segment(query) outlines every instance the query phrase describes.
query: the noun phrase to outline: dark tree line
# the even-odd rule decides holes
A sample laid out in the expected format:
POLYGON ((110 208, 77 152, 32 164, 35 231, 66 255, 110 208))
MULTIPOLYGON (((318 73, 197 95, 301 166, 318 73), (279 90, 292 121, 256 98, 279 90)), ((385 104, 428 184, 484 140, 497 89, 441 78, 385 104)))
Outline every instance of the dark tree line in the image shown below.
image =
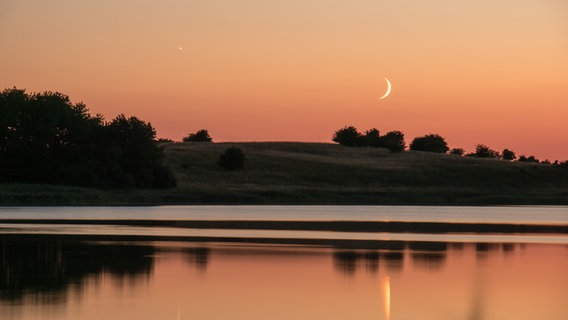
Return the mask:
POLYGON ((0 93, 0 182, 44 183, 74 185, 102 188, 162 188, 175 186, 175 179, 172 173, 162 162, 164 155, 163 150, 158 147, 154 128, 149 124, 135 117, 118 116, 110 122, 105 122, 101 115, 91 116, 83 103, 72 104, 68 97, 60 93, 49 92, 28 94, 23 90, 14 88, 5 90, 0 93))
POLYGON ((389 149, 392 152, 400 152, 404 150, 406 145, 404 139, 404 134, 399 131, 391 131, 382 136, 380 134, 379 130, 375 128, 366 131, 365 134, 358 132, 356 128, 352 126, 347 126, 335 132, 332 139, 333 141, 345 146, 356 147, 377 147, 389 149))
MULTIPOLYGON (((517 158, 515 152, 506 148, 500 153, 497 151, 492 149, 487 146, 482 144, 477 144, 475 152, 470 153, 466 154, 466 156, 482 158, 492 158, 505 160, 512 161, 516 160, 520 162, 540 163, 547 164, 552 164, 546 160, 542 162, 537 159, 532 155, 527 157, 524 155, 522 155, 517 158)), ((558 162, 555 163, 558 164, 558 162)))
MULTIPOLYGON (((560 163, 556 160, 553 164, 549 160, 540 161, 533 156, 528 156, 522 155, 518 157, 513 150, 505 148, 501 153, 483 144, 477 144, 474 152, 466 154, 463 148, 456 148, 450 149, 443 137, 437 134, 429 134, 427 135, 414 138, 408 148, 413 151, 420 151, 440 153, 448 153, 453 155, 483 158, 492 158, 513 161, 548 164, 556 165, 564 167, 568 167, 568 161, 560 163)), ((347 126, 336 131, 332 139, 333 141, 345 146, 354 147, 379 147, 386 148, 394 152, 400 152, 405 149, 404 134, 399 131, 392 131, 382 136, 376 128, 368 130, 363 134, 359 132, 354 126, 347 126)))

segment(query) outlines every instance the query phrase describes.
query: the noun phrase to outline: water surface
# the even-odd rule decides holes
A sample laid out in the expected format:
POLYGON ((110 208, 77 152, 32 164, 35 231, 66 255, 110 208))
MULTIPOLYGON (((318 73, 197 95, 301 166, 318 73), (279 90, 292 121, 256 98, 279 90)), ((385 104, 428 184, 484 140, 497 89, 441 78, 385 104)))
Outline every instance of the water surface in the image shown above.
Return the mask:
POLYGON ((564 319, 568 317, 568 239, 566 234, 470 233, 347 232, 292 230, 252 230, 202 229, 124 225, 112 225, 112 219, 199 220, 244 220, 373 221, 411 221, 513 223, 565 225, 568 211, 563 207, 277 207, 241 207, 206 206, 202 207, 40 208, 0 208, 0 277, 0 319, 74 319, 389 319, 462 319, 466 320, 537 319, 564 319), (101 219, 111 221, 100 225, 76 224, 44 224, 40 222, 51 219, 101 219), (7 220, 24 218, 31 220, 26 223, 7 220))
POLYGON ((568 306, 565 302, 568 291, 568 246, 564 245, 536 244, 439 244, 409 243, 397 244, 388 249, 368 250, 361 249, 278 245, 193 243, 120 243, 4 240, 0 244, 3 260, 1 265, 0 313, 4 319, 354 319, 563 319, 568 313, 568 306))

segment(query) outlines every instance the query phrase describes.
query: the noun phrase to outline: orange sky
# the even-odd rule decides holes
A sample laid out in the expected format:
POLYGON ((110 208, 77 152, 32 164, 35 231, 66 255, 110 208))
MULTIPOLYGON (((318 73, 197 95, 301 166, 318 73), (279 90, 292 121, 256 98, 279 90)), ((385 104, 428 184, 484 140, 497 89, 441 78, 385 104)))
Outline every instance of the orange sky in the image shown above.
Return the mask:
POLYGON ((17 87, 32 91, 59 91, 87 104, 92 113, 102 113, 108 120, 123 112, 151 122, 160 136, 178 140, 188 133, 205 127, 216 141, 262 141, 266 140, 329 141, 334 131, 346 125, 353 125, 363 131, 375 126, 382 131, 401 130, 409 143, 417 135, 440 133, 450 145, 472 151, 475 144, 482 143, 500 151, 506 147, 520 154, 533 154, 539 159, 568 160, 568 18, 568 2, 561 0, 432 1, 322 0, 300 1, 230 0, 158 0, 88 1, 56 0, 2 0, 0 6, 0 88, 17 87), (394 87, 388 99, 377 101, 387 88, 383 77, 388 77, 394 87))

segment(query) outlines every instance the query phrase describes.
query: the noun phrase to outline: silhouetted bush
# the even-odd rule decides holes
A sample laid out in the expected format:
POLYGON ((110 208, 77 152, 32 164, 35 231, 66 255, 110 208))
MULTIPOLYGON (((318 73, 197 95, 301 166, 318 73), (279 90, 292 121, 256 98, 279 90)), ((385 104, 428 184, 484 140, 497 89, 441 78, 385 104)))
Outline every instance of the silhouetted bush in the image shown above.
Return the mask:
POLYGON ((446 153, 449 149, 446 142, 443 137, 437 134, 431 134, 415 138, 410 145, 410 150, 420 151, 424 151, 442 153, 446 153))
POLYGON ((332 141, 339 143, 340 145, 349 146, 361 146, 363 139, 363 137, 357 130, 354 126, 347 126, 335 132, 332 141))
POLYGON ((150 124, 133 117, 129 118, 121 115, 109 123, 105 123, 100 115, 93 117, 88 114, 88 110, 83 103, 72 104, 66 95, 51 92, 28 94, 23 90, 14 88, 5 90, 0 93, 0 180, 10 182, 41 183, 61 184, 105 188, 143 187, 147 188, 175 186, 175 180, 169 169, 162 165, 163 151, 157 145, 155 138, 155 131, 150 124))
POLYGON ((354 147, 357 146, 363 146, 387 148, 392 152, 399 152, 405 150, 404 134, 399 131, 392 131, 381 137, 378 129, 374 128, 366 131, 365 135, 360 134, 354 126, 347 126, 335 132, 332 140, 342 145, 354 147))
POLYGON ((212 139, 206 129, 203 129, 199 130, 195 133, 191 133, 187 136, 183 138, 183 142, 212 142, 212 139))
POLYGON ((378 129, 374 128, 371 129, 366 131, 364 138, 365 145, 371 147, 379 147, 380 145, 380 133, 378 129))
POLYGON ((465 152, 463 148, 454 148, 449 151, 449 154, 463 156, 465 152))
POLYGON ((469 155, 480 158, 499 158, 500 156, 498 152, 494 150, 493 150, 486 146, 482 144, 478 144, 477 146, 476 144, 476 149, 475 153, 469 155))
POLYGON ((392 131, 385 134, 386 135, 380 137, 380 141, 379 146, 385 148, 389 149, 392 152, 402 152, 405 148, 404 134, 402 132, 398 131, 392 131))
POLYGON ((504 149, 502 152, 502 158, 505 160, 511 161, 516 159, 516 156, 514 152, 508 149, 504 149))
POLYGON ((232 147, 227 149, 221 154, 217 163, 219 165, 227 170, 236 170, 244 168, 245 157, 243 152, 240 148, 236 147, 232 147))
POLYGON ((539 160, 537 159, 532 155, 528 157, 521 155, 518 159, 519 162, 535 163, 539 163, 539 160))

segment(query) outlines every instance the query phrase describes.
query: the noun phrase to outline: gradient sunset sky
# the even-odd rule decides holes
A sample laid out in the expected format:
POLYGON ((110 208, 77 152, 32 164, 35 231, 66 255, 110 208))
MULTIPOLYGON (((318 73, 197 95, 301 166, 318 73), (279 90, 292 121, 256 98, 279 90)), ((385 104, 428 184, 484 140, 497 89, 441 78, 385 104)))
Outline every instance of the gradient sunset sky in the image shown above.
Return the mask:
POLYGON ((568 160, 568 0, 482 0, 478 1, 422 0, 286 0, 120 0, 79 1, 75 0, 0 0, 0 89, 16 87, 33 92, 51 90, 68 94, 73 102, 84 101, 92 114, 102 113, 108 121, 121 112, 151 122, 160 136, 179 140, 188 133, 205 127, 216 141, 308 141, 329 142, 334 131, 346 125, 355 125, 361 132, 376 126, 382 133, 398 129, 405 133, 407 143, 417 136, 432 133, 443 135, 450 146, 473 151, 475 144, 482 143, 499 151, 507 147, 519 154, 533 155, 542 160, 568 160), (384 100, 377 100, 386 90, 385 76, 392 82, 392 94, 384 100))

